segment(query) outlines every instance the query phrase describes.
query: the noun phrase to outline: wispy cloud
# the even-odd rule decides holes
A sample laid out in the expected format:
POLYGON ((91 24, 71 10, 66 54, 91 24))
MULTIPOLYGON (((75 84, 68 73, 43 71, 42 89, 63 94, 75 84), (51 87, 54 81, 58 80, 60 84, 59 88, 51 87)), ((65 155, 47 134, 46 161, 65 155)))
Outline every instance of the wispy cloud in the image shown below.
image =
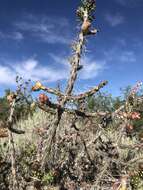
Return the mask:
POLYGON ((130 1, 128 0, 115 0, 115 1, 124 6, 126 5, 127 1, 130 1))
POLYGON ((133 7, 138 6, 140 6, 142 2, 142 0, 115 0, 117 3, 123 6, 133 7))
POLYGON ((66 44, 70 43, 71 38, 70 27, 69 21, 65 18, 57 18, 59 17, 54 18, 50 18, 46 16, 42 16, 26 15, 23 19, 15 23, 14 24, 17 30, 27 33, 31 36, 40 41, 48 43, 53 44, 57 43, 66 44))
MULTIPOLYGON (((38 60, 34 58, 30 58, 23 61, 17 62, 11 63, 13 62, 8 62, 4 64, 0 64, 0 84, 9 85, 14 85, 15 83, 15 78, 17 74, 25 79, 30 79, 34 81, 41 80, 41 81, 52 82, 56 82, 60 80, 64 80, 68 78, 69 70, 70 72, 70 67, 67 63, 67 60, 61 57, 55 56, 53 56, 53 60, 54 60, 57 67, 47 66, 42 65, 38 60)), ((82 71, 80 73, 80 79, 91 79, 96 77, 105 67, 105 62, 103 61, 97 61, 97 62, 89 58, 85 58, 83 61, 84 67, 82 71)))
POLYGON ((121 54, 120 59, 122 62, 135 62, 136 61, 136 57, 134 52, 132 51, 125 51, 125 52, 121 54))
POLYGON ((123 15, 122 17, 122 15, 118 13, 114 14, 107 13, 105 16, 105 20, 113 27, 114 27, 123 23, 124 23, 125 19, 123 15))
POLYGON ((52 67, 48 66, 44 66, 39 63, 39 61, 34 58, 30 58, 23 61, 12 63, 14 62, 7 62, 9 63, 4 65, 0 65, 0 76, 3 76, 1 77, 0 78, 0 83, 3 84, 15 84, 15 78, 17 74, 25 79, 30 79, 34 81, 40 80, 50 82, 55 82, 55 81, 63 79, 67 77, 67 74, 64 69, 53 69, 52 67))
POLYGON ((83 62, 83 66, 84 64, 83 71, 82 69, 80 75, 81 79, 91 79, 97 77, 100 73, 101 72, 106 68, 106 62, 105 60, 101 60, 95 61, 94 59, 88 58, 84 58, 82 64, 83 62))
POLYGON ((2 39, 6 39, 10 40, 8 39, 13 40, 20 41, 24 39, 24 37, 22 33, 21 32, 17 32, 5 33, 1 31, 0 32, 0 38, 2 39))
POLYGON ((126 39, 121 37, 117 37, 116 40, 115 40, 117 44, 122 46, 122 47, 127 45, 127 43, 126 39))
POLYGON ((119 63, 131 63, 136 61, 136 56, 134 51, 130 50, 122 50, 118 48, 114 48, 110 50, 105 52, 104 53, 105 56, 107 61, 109 60, 110 61, 115 61, 119 63))
MULTIPOLYGON (((83 69, 81 70, 79 74, 79 78, 83 80, 92 79, 96 77, 105 69, 106 69, 106 61, 104 60, 94 60, 94 58, 89 56, 90 57, 84 57, 81 61, 82 66, 83 64, 83 69)), ((65 72, 69 71, 70 68, 70 64, 67 63, 67 59, 65 59, 61 57, 56 56, 52 54, 51 55, 51 56, 56 63, 59 64, 61 63, 64 67, 65 71, 65 72)))
POLYGON ((16 77, 14 72, 8 67, 6 66, 0 65, 0 77, 1 75, 0 80, 0 84, 5 85, 13 85, 15 81, 15 77, 16 77))

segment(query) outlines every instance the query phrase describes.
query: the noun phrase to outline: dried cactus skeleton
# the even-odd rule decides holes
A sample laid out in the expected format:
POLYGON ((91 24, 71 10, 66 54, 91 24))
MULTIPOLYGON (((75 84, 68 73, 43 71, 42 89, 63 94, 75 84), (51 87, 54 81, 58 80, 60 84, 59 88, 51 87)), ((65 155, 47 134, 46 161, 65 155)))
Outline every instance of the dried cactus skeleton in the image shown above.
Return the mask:
POLYGON ((78 38, 78 39, 74 44, 74 49, 73 47, 74 55, 70 58, 71 69, 69 78, 65 92, 66 93, 63 93, 56 89, 52 89, 44 86, 39 82, 36 83, 32 88, 33 91, 42 90, 48 93, 53 94, 59 97, 60 97, 59 107, 58 105, 57 108, 61 107, 62 109, 68 101, 74 100, 78 100, 83 99, 94 94, 107 84, 107 81, 105 81, 101 82, 98 86, 92 89, 85 93, 74 96, 73 97, 72 93, 77 76, 80 67, 80 69, 82 68, 80 64, 81 57, 82 55, 84 45, 85 47, 86 38, 90 30, 91 25, 92 21, 91 18, 93 18, 92 12, 95 10, 95 1, 82 1, 82 6, 78 8, 77 15, 81 15, 79 16, 82 23, 80 32, 78 38))
MULTIPOLYGON (((77 14, 80 19, 81 23, 81 28, 79 33, 78 40, 74 43, 74 47, 73 48, 74 53, 70 60, 71 68, 70 74, 64 94, 56 89, 52 89, 44 86, 39 82, 36 83, 32 88, 33 91, 42 90, 51 94, 53 94, 59 97, 60 99, 59 103, 57 104, 53 104, 49 102, 48 102, 47 106, 52 107, 50 108, 55 108, 57 111, 56 117, 51 126, 51 131, 49 132, 49 136, 47 141, 50 147, 46 147, 45 155, 46 154, 48 154, 50 150, 52 145, 52 141, 53 141, 56 134, 56 131, 61 119, 63 112, 68 112, 79 115, 83 115, 84 117, 91 114, 89 114, 83 113, 78 110, 71 110, 65 107, 68 101, 77 100, 81 100, 94 94, 97 92, 107 84, 107 80, 102 82, 97 86, 86 92, 82 94, 76 95, 72 95, 73 88, 77 78, 78 72, 79 70, 83 68, 80 64, 81 58, 86 41, 86 37, 90 34, 91 36, 91 34, 95 35, 98 31, 96 29, 92 30, 90 29, 94 18, 93 15, 94 10, 95 12, 95 1, 86 0, 88 1, 82 1, 82 6, 78 8, 77 14)), ((39 107, 46 111, 49 109, 43 107, 43 101, 41 101, 40 100, 39 107)), ((45 162, 44 160, 43 163, 45 162)))
MULTIPOLYGON (((16 158, 16 154, 15 143, 13 134, 24 134, 25 132, 25 131, 14 127, 14 123, 15 123, 14 119, 16 106, 19 102, 20 101, 24 99, 27 101, 28 101, 26 98, 24 91, 23 93, 22 90, 23 85, 21 82, 22 78, 17 76, 16 79, 17 84, 18 84, 16 92, 9 92, 11 93, 7 96, 7 100, 9 104, 9 116, 6 121, 3 127, 2 125, 0 129, 1 133, 0 138, 8 137, 9 141, 9 150, 11 166, 11 169, 12 183, 10 188, 13 190, 18 190, 19 188, 19 183, 17 177, 17 171, 16 158)), ((26 86, 27 84, 28 86, 28 82, 25 82, 25 87, 23 88, 25 92, 26 86)))

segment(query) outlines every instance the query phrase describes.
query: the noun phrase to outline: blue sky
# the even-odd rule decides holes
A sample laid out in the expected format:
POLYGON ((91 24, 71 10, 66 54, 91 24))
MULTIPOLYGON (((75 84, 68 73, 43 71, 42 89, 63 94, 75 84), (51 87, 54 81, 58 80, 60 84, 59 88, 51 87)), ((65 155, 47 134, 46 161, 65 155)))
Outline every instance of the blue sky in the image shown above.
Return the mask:
MULTIPOLYGON (((53 87, 57 86, 57 82, 61 82, 63 89, 67 79, 70 67, 68 60, 71 54, 70 45, 76 37, 79 30, 79 24, 76 19, 76 7, 80 4, 80 0, 40 0, 0 0, 0 87, 0 95, 3 95, 4 89, 8 88, 15 89, 15 78, 17 74, 27 79, 31 79, 33 81, 42 80, 48 87, 53 87)), ((75 93, 84 91, 96 85, 103 80, 108 80, 109 82, 108 86, 103 89, 109 92, 116 96, 120 94, 120 87, 125 87, 128 85, 133 85, 138 81, 142 81, 143 77, 142 73, 143 67, 143 39, 143 26, 142 22, 143 14, 143 0, 97 0, 96 19, 93 25, 101 30, 96 37, 88 38, 88 43, 86 47, 86 51, 83 56, 82 63, 84 65, 84 69, 80 72, 75 88, 75 93)))

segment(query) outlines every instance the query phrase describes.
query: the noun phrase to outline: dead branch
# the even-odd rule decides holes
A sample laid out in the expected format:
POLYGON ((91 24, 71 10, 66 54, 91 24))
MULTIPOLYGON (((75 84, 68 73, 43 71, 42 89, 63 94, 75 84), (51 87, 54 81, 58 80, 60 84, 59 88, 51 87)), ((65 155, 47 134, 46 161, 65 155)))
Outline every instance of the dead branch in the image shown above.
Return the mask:
POLYGON ((6 125, 9 130, 14 133, 19 134, 24 134, 25 132, 25 131, 17 129, 13 127, 13 119, 16 102, 16 99, 13 99, 12 103, 11 101, 10 110, 10 114, 6 125))
POLYGON ((11 162, 11 169, 12 179, 12 183, 13 189, 11 190, 18 190, 18 182, 17 178, 16 165, 16 154, 14 141, 13 136, 11 131, 9 131, 9 144, 10 148, 11 162))
POLYGON ((106 163, 103 167, 101 171, 97 177, 95 185, 96 188, 100 182, 100 181, 106 172, 108 167, 108 164, 110 163, 106 163))
POLYGON ((62 109, 59 104, 56 104, 52 103, 48 104, 48 106, 43 104, 37 103, 38 107, 44 111, 48 113, 54 114, 56 113, 56 109, 61 109, 62 112, 66 112, 70 114, 76 115, 82 117, 91 117, 106 116, 107 114, 107 112, 96 112, 92 113, 88 112, 83 112, 79 110, 67 108, 63 107, 62 109))
POLYGON ((77 79, 78 69, 80 65, 80 62, 83 49, 85 42, 85 37, 83 29, 83 23, 88 21, 89 19, 89 13, 86 7, 83 11, 83 22, 82 24, 80 33, 78 37, 78 41, 75 46, 76 46, 75 51, 75 53, 72 59, 71 64, 72 66, 69 79, 68 82, 65 92, 65 96, 63 100, 61 102, 61 106, 62 106, 66 103, 68 99, 67 97, 70 95, 71 95, 76 79, 77 79))
POLYGON ((101 82, 98 86, 97 86, 88 91, 78 95, 73 96, 67 95, 66 95, 62 93, 56 89, 49 88, 42 85, 40 82, 37 82, 35 85, 35 86, 32 87, 33 91, 34 91, 38 90, 36 89, 46 91, 48 93, 53 94, 63 99, 64 98, 66 98, 67 101, 72 100, 80 100, 93 95, 96 93, 102 88, 106 85, 107 85, 108 82, 106 81, 101 82), (41 87, 40 88, 36 88, 37 84, 38 83, 38 84, 40 83, 41 85, 41 87))

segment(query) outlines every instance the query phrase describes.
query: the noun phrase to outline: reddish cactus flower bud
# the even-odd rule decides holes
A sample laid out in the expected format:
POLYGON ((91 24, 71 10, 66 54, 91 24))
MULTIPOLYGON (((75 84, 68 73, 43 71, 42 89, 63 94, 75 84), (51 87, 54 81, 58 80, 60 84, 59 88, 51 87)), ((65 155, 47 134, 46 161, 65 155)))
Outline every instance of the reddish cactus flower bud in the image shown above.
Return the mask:
POLYGON ((0 128, 0 138, 3 138, 8 137, 8 130, 4 128, 0 128))
POLYGON ((7 96, 7 100, 10 104, 13 100, 13 99, 11 95, 9 95, 7 96))
POLYGON ((43 104, 47 104, 49 101, 49 100, 48 96, 44 94, 40 94, 39 97, 39 102, 43 104))
POLYGON ((127 125, 126 128, 128 132, 132 131, 134 127, 132 126, 134 125, 127 125))
POLYGON ((88 32, 91 25, 91 22, 89 20, 85 20, 82 25, 81 29, 83 33, 87 33, 88 32))
POLYGON ((136 120, 141 119, 140 113, 136 112, 133 112, 129 114, 128 118, 132 120, 136 120))
POLYGON ((45 134, 46 130, 44 128, 40 127, 36 128, 34 130, 37 135, 41 135, 45 134))
POLYGON ((10 105, 16 97, 17 96, 13 93, 12 93, 7 96, 7 100, 9 103, 10 105))

